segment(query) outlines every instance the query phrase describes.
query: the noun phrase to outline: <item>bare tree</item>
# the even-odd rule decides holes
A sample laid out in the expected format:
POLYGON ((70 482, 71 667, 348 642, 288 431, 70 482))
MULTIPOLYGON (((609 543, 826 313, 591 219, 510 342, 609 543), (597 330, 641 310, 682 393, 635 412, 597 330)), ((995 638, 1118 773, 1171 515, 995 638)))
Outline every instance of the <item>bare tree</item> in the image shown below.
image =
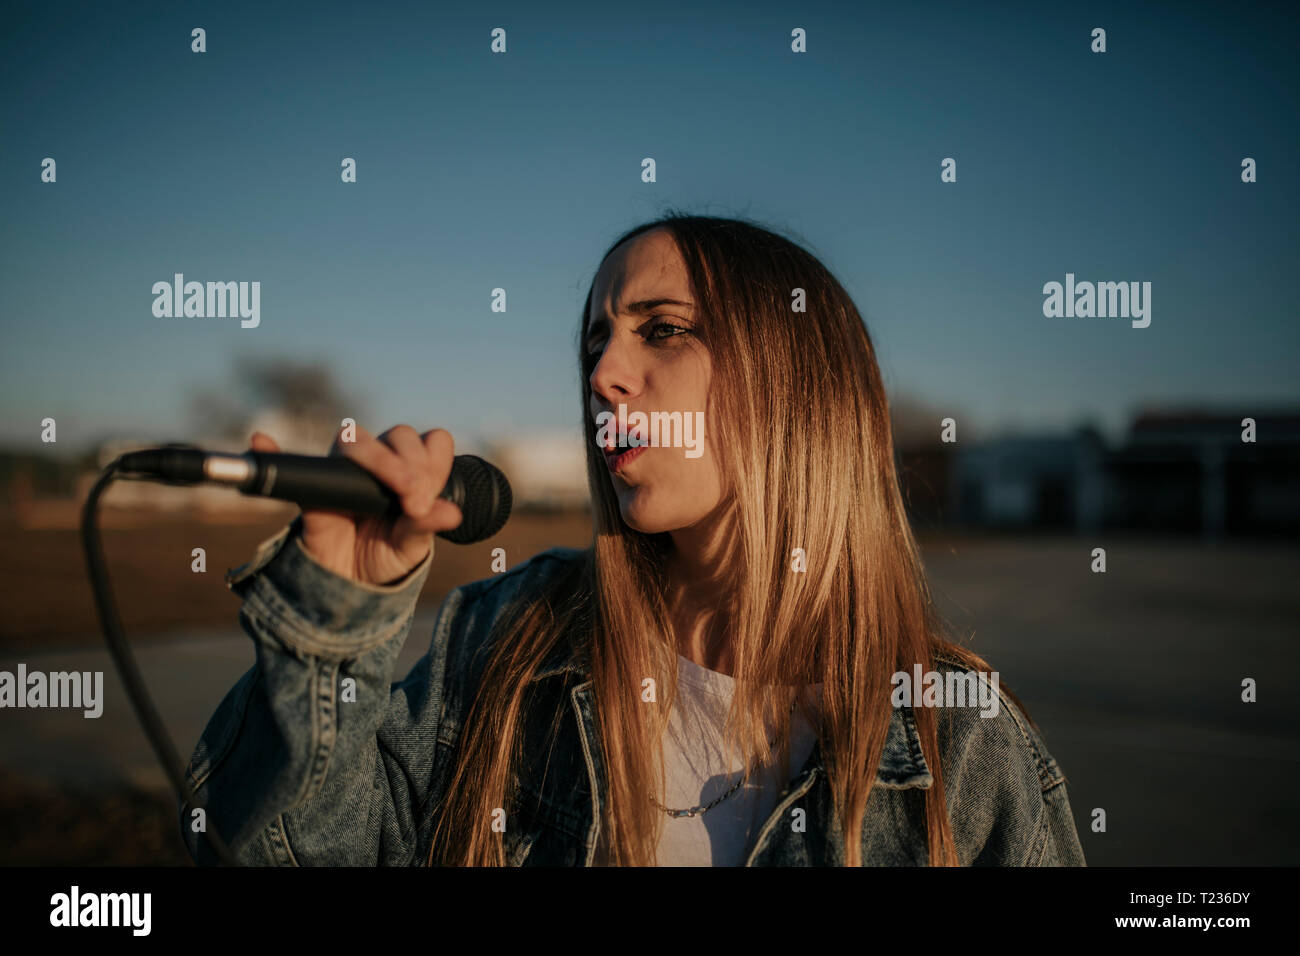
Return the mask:
POLYGON ((247 439, 250 422, 260 413, 274 411, 301 425, 306 430, 332 432, 343 417, 362 418, 365 414, 356 399, 343 390, 332 367, 322 362, 303 362, 287 357, 265 357, 244 355, 235 359, 231 385, 224 387, 199 386, 192 390, 189 400, 189 411, 202 433, 236 442, 247 439))

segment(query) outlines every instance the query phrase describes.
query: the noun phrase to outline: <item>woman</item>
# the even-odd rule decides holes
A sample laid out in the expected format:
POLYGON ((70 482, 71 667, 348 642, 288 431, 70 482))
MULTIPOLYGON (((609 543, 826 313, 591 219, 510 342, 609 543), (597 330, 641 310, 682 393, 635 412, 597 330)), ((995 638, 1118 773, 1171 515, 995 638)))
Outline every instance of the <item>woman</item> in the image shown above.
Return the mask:
MULTIPOLYGON (((588 477, 594 503, 595 543, 587 550, 553 548, 503 574, 453 590, 440 609, 429 651, 401 683, 388 683, 432 558, 432 534, 459 524, 459 509, 438 497, 453 460, 451 435, 399 426, 376 438, 357 427, 357 441, 334 446, 401 494, 405 515, 394 523, 321 512, 305 512, 229 581, 246 600, 240 618, 259 648, 258 661, 224 700, 194 752, 189 778, 222 834, 248 863, 870 865, 1083 865, 1063 776, 1035 727, 981 658, 943 639, 899 493, 886 397, 869 336, 850 297, 815 257, 784 238, 739 220, 670 215, 625 233, 608 251, 587 295, 579 340, 588 477), (899 677, 978 680, 988 711, 935 698, 903 700, 899 677), (684 428, 649 435, 635 412, 672 414, 705 426, 692 456, 684 428)), ((182 828, 196 861, 213 859, 182 805, 182 828)), ((254 450, 277 450, 270 437, 254 435, 254 450)))

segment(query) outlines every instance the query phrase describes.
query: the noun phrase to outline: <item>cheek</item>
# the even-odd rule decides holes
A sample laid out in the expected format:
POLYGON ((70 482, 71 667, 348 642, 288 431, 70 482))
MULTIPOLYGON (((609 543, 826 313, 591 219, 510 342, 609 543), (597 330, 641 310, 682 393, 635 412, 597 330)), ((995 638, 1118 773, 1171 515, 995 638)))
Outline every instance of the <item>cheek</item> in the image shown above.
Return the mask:
POLYGON ((707 454, 695 459, 685 459, 683 449, 657 449, 663 457, 654 463, 654 468, 641 474, 635 486, 615 486, 623 519, 633 528, 648 533, 671 531, 695 524, 715 508, 721 497, 720 481, 712 458, 707 454))
POLYGON ((687 518, 688 523, 707 513, 715 507, 721 494, 721 487, 715 459, 705 447, 699 458, 687 458, 683 448, 663 449, 663 459, 656 469, 654 479, 649 485, 662 505, 687 518))
MULTIPOLYGON (((681 449, 676 449, 675 470, 683 487, 702 497, 715 498, 719 490, 718 472, 715 459, 709 452, 705 446, 699 458, 686 458, 681 449)), ((713 504, 712 500, 700 504, 713 504)))

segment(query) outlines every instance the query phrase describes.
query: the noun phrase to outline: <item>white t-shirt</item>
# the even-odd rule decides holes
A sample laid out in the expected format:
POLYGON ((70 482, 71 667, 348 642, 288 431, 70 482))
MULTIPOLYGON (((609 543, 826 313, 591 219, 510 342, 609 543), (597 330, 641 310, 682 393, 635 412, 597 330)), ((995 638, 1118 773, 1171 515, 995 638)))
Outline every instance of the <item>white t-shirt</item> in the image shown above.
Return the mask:
MULTIPOLYGON (((722 753, 722 730, 735 688, 735 678, 700 666, 678 654, 678 696, 670 717, 664 747, 667 800, 659 801, 676 810, 708 804, 731 788, 743 773, 743 762, 735 752, 727 760, 722 753)), ((774 810, 782 789, 801 771, 816 742, 816 730, 797 708, 791 720, 790 776, 782 779, 779 755, 718 805, 693 817, 671 817, 661 809, 655 810, 665 818, 657 855, 659 866, 743 866, 762 826, 774 810)), ((603 859, 603 845, 597 849, 596 863, 603 859)), ((820 695, 820 683, 812 686, 813 695, 820 695)))

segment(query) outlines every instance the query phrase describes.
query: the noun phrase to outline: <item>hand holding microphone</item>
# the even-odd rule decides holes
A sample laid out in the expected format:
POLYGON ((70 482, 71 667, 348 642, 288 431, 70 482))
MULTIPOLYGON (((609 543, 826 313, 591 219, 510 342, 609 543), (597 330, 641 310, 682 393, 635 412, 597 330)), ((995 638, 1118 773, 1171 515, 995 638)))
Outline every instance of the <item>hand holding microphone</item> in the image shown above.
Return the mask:
MULTIPOLYGON (((371 473, 401 500, 402 514, 394 520, 339 511, 304 508, 302 515, 302 545, 317 562, 340 576, 366 584, 381 585, 392 583, 405 576, 427 556, 435 533, 456 528, 464 518, 459 506, 438 496, 447 483, 454 457, 454 442, 449 432, 436 428, 421 435, 408 425, 397 425, 376 438, 356 424, 354 442, 341 442, 337 435, 329 456, 348 458, 371 473)), ((279 453, 277 442, 260 432, 253 433, 250 451, 279 453)))
POLYGON ((443 428, 420 435, 406 425, 397 425, 376 439, 356 425, 355 441, 343 442, 341 429, 327 457, 282 453, 271 437, 255 432, 250 451, 240 454, 209 452, 183 443, 122 454, 110 468, 123 477, 186 485, 211 483, 235 488, 243 494, 295 501, 303 509, 303 544, 316 560, 339 575, 366 584, 394 584, 425 559, 435 534, 460 545, 485 540, 498 532, 510 516, 513 498, 509 482, 498 468, 474 455, 454 456, 452 438, 443 428))
MULTIPOLYGON (((236 489, 239 493, 294 501, 302 510, 300 544, 313 560, 340 577, 370 586, 397 584, 428 557, 434 534, 456 543, 480 542, 499 532, 509 517, 514 497, 504 473, 476 455, 455 456, 451 434, 439 428, 420 435, 407 425, 398 425, 376 438, 355 426, 355 441, 343 442, 342 428, 326 457, 286 454, 269 435, 253 433, 250 450, 242 454, 211 452, 183 443, 123 453, 108 464, 90 490, 83 508, 82 532, 91 587, 110 651, 141 722, 184 807, 204 808, 183 772, 180 757, 166 732, 125 639, 107 575, 97 517, 101 496, 115 479, 155 481, 186 486, 213 484, 236 489)), ((219 834, 216 821, 209 821, 208 839, 221 862, 231 864, 237 859, 219 834)))

